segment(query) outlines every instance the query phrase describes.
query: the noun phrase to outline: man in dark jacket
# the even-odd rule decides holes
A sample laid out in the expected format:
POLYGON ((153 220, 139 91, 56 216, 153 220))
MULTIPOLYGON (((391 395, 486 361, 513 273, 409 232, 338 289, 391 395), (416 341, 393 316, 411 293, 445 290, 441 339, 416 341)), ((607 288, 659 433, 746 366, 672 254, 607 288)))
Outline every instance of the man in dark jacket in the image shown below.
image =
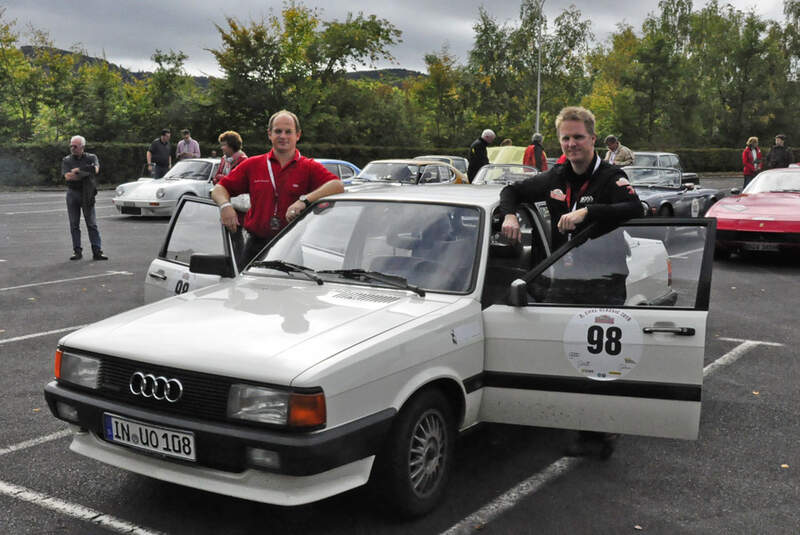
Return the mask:
POLYGON ((65 179, 68 187, 66 199, 73 249, 73 255, 69 260, 78 260, 82 258, 82 251, 80 227, 80 215, 82 210, 89 235, 94 260, 108 260, 101 248, 101 239, 96 222, 95 205, 96 188, 94 178, 99 171, 99 161, 96 155, 84 152, 85 140, 82 136, 73 136, 70 141, 70 154, 62 159, 62 175, 65 179))
POLYGON ((784 146, 786 135, 780 134, 775 137, 775 145, 771 150, 767 158, 767 169, 780 168, 787 168, 792 161, 792 155, 790 150, 784 146))
POLYGON ((469 158, 469 163, 467 173, 468 179, 471 184, 479 169, 483 166, 489 163, 487 151, 487 146, 493 142, 496 136, 494 132, 490 129, 485 129, 482 133, 480 137, 473 142, 470 147, 469 158))
MULTIPOLYGON (((590 111, 579 107, 563 108, 555 121, 562 150, 568 162, 549 171, 507 186, 500 192, 500 212, 503 217, 502 234, 512 241, 520 240, 520 226, 516 216, 517 206, 522 203, 546 202, 551 216, 551 246, 555 250, 592 223, 598 222, 592 238, 604 237, 599 247, 587 243, 569 252, 570 260, 563 263, 565 273, 559 273, 549 289, 546 301, 552 303, 604 306, 622 306, 626 299, 626 280, 628 273, 626 257, 627 245, 621 232, 609 234, 624 221, 642 215, 641 202, 623 170, 604 161, 595 152, 594 116, 590 111), (599 272, 603 274, 600 279, 590 276, 599 272)), ((575 456, 593 455, 606 458, 613 450, 613 435, 582 431, 578 440, 568 448, 567 454, 575 456)))

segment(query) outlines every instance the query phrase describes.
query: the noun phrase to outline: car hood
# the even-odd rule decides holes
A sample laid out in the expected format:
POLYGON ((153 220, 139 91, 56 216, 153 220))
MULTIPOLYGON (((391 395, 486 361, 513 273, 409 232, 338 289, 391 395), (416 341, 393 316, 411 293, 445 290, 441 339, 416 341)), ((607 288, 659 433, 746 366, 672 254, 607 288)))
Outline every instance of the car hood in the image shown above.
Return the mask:
POLYGON ((173 189, 179 189, 184 190, 188 187, 202 183, 202 181, 187 179, 165 179, 161 179, 131 183, 124 186, 125 190, 121 197, 132 199, 155 199, 157 190, 162 188, 166 191, 173 189))
POLYGON ((72 348, 139 361, 262 382, 287 385, 301 372, 348 348, 445 306, 455 300, 455 296, 428 294, 423 298, 408 292, 326 282, 321 287, 311 282, 273 277, 245 276, 235 280, 177 296, 112 317, 79 330, 63 338, 59 344, 72 348))
POLYGON ((780 192, 764 192, 766 193, 746 194, 728 197, 717 202, 708 212, 709 217, 744 220, 756 218, 771 217, 778 219, 795 221, 800 219, 800 193, 780 192))

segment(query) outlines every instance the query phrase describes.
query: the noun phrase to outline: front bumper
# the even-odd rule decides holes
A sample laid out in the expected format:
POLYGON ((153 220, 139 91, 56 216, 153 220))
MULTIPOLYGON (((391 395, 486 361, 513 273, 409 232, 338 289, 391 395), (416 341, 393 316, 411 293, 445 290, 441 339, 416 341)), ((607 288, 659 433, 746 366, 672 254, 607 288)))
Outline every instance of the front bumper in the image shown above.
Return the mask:
POLYGON ((800 233, 794 232, 771 232, 757 231, 727 230, 718 228, 716 235, 717 248, 732 250, 771 251, 800 250, 800 233))
POLYGON ((162 200, 152 201, 130 200, 116 197, 112 199, 112 203, 116 208, 120 214, 127 215, 154 216, 170 216, 173 212, 177 202, 176 200, 162 200))
MULTIPOLYGON (((373 456, 378 452, 396 414, 395 409, 389 409, 334 428, 311 432, 294 432, 250 427, 231 423, 210 422, 182 416, 168 415, 100 398, 88 393, 71 389, 52 381, 45 386, 44 395, 53 415, 57 417, 56 402, 64 402, 77 410, 78 422, 70 422, 88 435, 80 440, 84 449, 107 452, 102 456, 109 457, 111 451, 116 459, 138 459, 138 465, 151 465, 150 470, 172 466, 171 471, 185 473, 225 473, 231 478, 254 470, 246 462, 246 447, 266 449, 277 453, 280 460, 279 467, 271 471, 293 478, 320 474, 373 456), (103 437, 103 412, 108 412, 153 424, 192 432, 196 436, 197 462, 170 459, 106 441, 103 437)), ((127 468, 130 463, 126 462, 115 465, 127 468)), ((153 475, 147 470, 144 475, 153 475)))

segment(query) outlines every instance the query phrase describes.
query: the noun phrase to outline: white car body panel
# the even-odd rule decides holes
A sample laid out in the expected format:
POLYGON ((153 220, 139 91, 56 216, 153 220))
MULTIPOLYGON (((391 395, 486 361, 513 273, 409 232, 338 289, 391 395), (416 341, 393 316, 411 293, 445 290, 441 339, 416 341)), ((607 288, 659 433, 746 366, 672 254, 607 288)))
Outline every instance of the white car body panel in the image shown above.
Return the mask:
MULTIPOLYGON (((481 306, 483 287, 487 274, 493 209, 497 207, 500 187, 457 185, 446 188, 382 188, 340 194, 333 200, 369 200, 473 206, 482 209, 480 260, 472 290, 463 294, 427 291, 424 297, 412 291, 330 278, 320 286, 299 273, 287 273, 256 267, 231 279, 194 274, 188 291, 98 322, 61 338, 58 346, 142 363, 294 389, 322 389, 327 410, 325 427, 310 434, 329 432, 387 410, 399 411, 416 392, 435 381, 444 382, 464 412, 457 424, 461 430, 483 421, 695 439, 699 428, 700 400, 625 394, 596 394, 597 381, 585 378, 564 356, 564 331, 581 307, 544 305, 514 306, 503 304, 481 306), (586 391, 552 388, 520 388, 490 382, 499 375, 590 386, 586 391)), ((371 455, 311 476, 290 476, 249 469, 237 474, 160 459, 77 432, 71 447, 74 451, 110 464, 167 481, 247 499, 282 505, 308 504, 367 482, 374 459, 371 455)), ((614 385, 641 389, 677 386, 698 396, 701 388, 707 309, 621 307, 642 326, 694 328, 693 336, 657 332, 643 337, 641 362, 614 385)), ((651 299, 668 290, 667 251, 661 241, 628 236, 630 279, 627 284, 629 297, 651 299)), ((150 270, 174 270, 169 277, 188 275, 188 264, 157 258, 150 270)))

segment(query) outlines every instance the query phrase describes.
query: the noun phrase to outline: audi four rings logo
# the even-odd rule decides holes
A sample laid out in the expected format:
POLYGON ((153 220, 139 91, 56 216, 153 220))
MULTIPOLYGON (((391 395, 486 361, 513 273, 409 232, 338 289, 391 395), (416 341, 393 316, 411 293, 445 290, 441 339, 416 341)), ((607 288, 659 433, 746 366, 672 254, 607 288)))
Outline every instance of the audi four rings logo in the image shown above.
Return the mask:
POLYGON ((129 384, 130 391, 135 395, 158 400, 165 400, 171 403, 175 403, 181 398, 183 391, 183 386, 179 380, 162 376, 156 376, 152 374, 145 374, 138 371, 133 373, 130 379, 129 384))

